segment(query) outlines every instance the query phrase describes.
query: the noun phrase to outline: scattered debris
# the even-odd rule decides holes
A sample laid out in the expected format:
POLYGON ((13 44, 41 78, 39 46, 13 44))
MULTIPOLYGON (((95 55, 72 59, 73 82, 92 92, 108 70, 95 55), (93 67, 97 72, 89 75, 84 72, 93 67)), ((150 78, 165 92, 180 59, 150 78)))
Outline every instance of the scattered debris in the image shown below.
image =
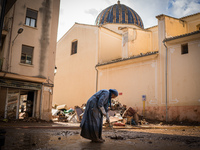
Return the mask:
POLYGON ((148 125, 148 122, 144 119, 142 120, 141 120, 138 122, 142 125, 148 125))
POLYGON ((52 116, 57 116, 59 114, 59 110, 57 109, 52 108, 52 116))
POLYGON ((67 105, 63 104, 64 105, 60 105, 56 107, 56 109, 61 110, 66 110, 67 109, 67 105))
POLYGON ((125 140, 127 138, 120 136, 108 136, 112 139, 119 140, 125 140))
MULTIPOLYGON (((57 134, 57 135, 62 136, 70 136, 78 134, 80 134, 80 132, 76 131, 63 131, 58 133, 57 134)), ((61 138, 61 137, 60 136, 60 138, 61 138)))
POLYGON ((32 143, 32 146, 36 146, 36 144, 34 143, 32 143))
POLYGON ((117 126, 125 126, 125 124, 121 122, 116 122, 112 125, 117 126))
MULTIPOLYGON (((139 120, 140 117, 137 112, 133 107, 129 107, 128 110, 126 105, 122 105, 119 101, 112 99, 111 103, 111 107, 109 111, 108 112, 110 120, 110 123, 114 126, 125 126, 126 124, 133 125, 140 125, 138 124, 145 125, 149 123, 143 119, 139 120)), ((80 123, 82 119, 86 105, 87 104, 82 104, 82 107, 76 106, 73 108, 67 108, 67 105, 65 104, 62 105, 56 105, 52 106, 52 119, 55 123, 57 121, 60 122, 65 122, 80 123)), ((103 120, 103 125, 107 127, 108 125, 106 122, 106 117, 104 117, 103 120)))
POLYGON ((75 106, 75 111, 78 123, 79 122, 81 122, 81 116, 79 115, 82 115, 83 111, 79 106, 75 106))
POLYGON ((128 108, 130 109, 128 109, 124 112, 122 116, 124 118, 128 118, 124 121, 127 121, 124 123, 129 123, 131 125, 138 125, 139 119, 137 112, 131 107, 128 108))

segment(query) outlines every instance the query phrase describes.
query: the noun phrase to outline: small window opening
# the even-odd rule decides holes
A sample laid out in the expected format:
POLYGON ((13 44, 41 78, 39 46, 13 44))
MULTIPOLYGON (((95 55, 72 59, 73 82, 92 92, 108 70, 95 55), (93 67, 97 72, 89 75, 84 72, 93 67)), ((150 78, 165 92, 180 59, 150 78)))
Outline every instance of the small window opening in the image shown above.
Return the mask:
POLYGON ((188 44, 185 44, 181 45, 181 54, 187 54, 188 52, 188 44))
POLYGON ((75 42, 72 42, 71 55, 78 53, 77 52, 77 47, 78 41, 73 41, 75 42))

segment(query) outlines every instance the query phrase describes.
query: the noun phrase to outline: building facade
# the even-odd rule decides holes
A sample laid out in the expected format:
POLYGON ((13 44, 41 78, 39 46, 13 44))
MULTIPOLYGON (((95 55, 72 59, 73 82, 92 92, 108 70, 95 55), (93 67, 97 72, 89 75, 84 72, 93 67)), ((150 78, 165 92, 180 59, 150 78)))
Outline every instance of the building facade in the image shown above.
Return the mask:
POLYGON ((140 115, 147 117, 145 118, 172 121, 200 121, 200 94, 198 91, 200 88, 200 71, 199 67, 200 61, 200 34, 199 30, 200 20, 200 13, 180 18, 176 18, 165 15, 156 16, 159 25, 145 29, 141 18, 135 11, 119 2, 105 9, 97 16, 96 25, 90 25, 75 23, 69 31, 58 41, 57 46, 56 63, 58 70, 55 79, 54 103, 61 104, 65 104, 69 107, 83 104, 97 91, 101 89, 108 89, 113 88, 119 91, 118 100, 123 104, 136 109, 140 115))
MULTIPOLYGON (((46 120, 51 120, 51 111, 53 94, 55 61, 56 47, 60 0, 38 0, 34 1, 28 0, 16 0, 4 17, 3 28, 2 33, 0 55, 0 114, 1 118, 16 119, 21 119, 29 117, 34 117, 46 120)), ((9 6, 9 0, 7 4, 9 6)))

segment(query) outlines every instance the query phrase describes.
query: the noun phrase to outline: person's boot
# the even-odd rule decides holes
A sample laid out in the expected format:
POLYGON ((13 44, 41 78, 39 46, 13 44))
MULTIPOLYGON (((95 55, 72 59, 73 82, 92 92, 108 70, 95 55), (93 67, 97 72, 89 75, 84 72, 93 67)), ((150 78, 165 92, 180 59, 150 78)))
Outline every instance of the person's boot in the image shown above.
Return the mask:
POLYGON ((102 139, 95 139, 97 140, 92 140, 92 142, 98 143, 102 143, 106 141, 102 139))
POLYGON ((104 140, 101 136, 100 141, 101 139, 104 143, 105 142, 105 138, 104 140))

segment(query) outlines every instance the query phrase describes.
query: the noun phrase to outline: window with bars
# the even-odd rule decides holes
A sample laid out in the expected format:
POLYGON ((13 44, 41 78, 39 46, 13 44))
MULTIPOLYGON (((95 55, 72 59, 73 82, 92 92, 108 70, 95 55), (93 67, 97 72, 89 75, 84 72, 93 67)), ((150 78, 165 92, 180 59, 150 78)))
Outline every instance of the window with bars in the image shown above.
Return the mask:
POLYGON ((38 12, 34 10, 27 8, 26 17, 25 23, 27 26, 36 27, 37 20, 37 16, 38 12))
POLYGON ((78 41, 77 40, 73 42, 72 41, 71 54, 72 55, 77 53, 77 47, 78 41))
POLYGON ((31 66, 32 62, 33 54, 33 50, 34 48, 29 46, 23 45, 22 45, 21 60, 20 62, 26 64, 30 64, 31 66))

